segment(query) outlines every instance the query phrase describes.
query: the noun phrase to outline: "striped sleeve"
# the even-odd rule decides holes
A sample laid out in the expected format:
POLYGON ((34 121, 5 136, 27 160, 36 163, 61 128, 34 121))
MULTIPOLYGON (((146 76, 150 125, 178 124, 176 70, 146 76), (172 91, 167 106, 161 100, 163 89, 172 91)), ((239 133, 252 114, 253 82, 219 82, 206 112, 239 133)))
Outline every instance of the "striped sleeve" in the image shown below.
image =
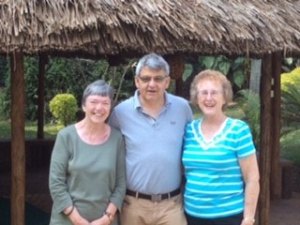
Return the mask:
POLYGON ((238 120, 238 124, 236 128, 237 128, 236 133, 237 131, 236 149, 237 155, 239 158, 243 158, 255 153, 256 151, 253 141, 253 139, 249 126, 244 121, 238 120))

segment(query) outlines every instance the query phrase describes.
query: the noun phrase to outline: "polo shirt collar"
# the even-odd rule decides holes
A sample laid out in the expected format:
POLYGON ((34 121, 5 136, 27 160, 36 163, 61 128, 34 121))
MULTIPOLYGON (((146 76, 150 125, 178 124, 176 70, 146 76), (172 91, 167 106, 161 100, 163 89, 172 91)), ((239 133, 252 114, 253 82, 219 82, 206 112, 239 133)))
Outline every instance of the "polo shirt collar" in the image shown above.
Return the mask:
MULTIPOLYGON (((137 108, 142 108, 139 98, 139 90, 136 90, 133 97, 134 99, 134 108, 139 109, 137 108)), ((168 107, 171 103, 169 95, 170 94, 165 91, 164 96, 165 94, 166 104, 165 102, 165 107, 168 107)))

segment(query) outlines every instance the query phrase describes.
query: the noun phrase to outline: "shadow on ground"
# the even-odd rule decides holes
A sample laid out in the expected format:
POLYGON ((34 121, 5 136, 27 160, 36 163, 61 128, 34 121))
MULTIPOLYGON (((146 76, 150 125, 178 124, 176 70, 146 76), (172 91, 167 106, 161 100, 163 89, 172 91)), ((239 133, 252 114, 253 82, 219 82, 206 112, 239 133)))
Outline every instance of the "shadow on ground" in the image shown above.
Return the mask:
MULTIPOLYGON (((50 216, 49 214, 34 206, 26 202, 25 207, 25 224, 28 225, 49 225, 50 216)), ((0 198, 0 211, 1 225, 9 225, 11 224, 10 203, 10 199, 6 198, 0 198)))

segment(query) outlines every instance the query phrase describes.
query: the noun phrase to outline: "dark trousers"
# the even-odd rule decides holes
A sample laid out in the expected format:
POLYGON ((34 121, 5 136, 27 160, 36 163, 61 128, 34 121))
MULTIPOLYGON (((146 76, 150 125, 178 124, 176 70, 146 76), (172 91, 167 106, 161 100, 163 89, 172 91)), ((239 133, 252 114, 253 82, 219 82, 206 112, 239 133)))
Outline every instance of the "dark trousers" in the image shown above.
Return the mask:
POLYGON ((186 213, 185 212, 188 225, 240 225, 243 219, 243 213, 227 217, 221 218, 211 219, 207 219, 199 218, 191 216, 186 213))

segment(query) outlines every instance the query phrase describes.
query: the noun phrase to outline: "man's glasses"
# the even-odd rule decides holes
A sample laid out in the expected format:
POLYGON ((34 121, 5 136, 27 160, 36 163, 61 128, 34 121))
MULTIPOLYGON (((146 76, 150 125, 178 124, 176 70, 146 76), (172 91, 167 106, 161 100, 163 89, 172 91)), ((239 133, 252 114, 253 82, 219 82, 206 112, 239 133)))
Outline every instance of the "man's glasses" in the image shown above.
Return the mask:
POLYGON ((138 77, 142 82, 147 83, 148 83, 152 80, 157 83, 160 83, 164 81, 168 76, 157 76, 153 77, 149 76, 138 76, 138 77))

